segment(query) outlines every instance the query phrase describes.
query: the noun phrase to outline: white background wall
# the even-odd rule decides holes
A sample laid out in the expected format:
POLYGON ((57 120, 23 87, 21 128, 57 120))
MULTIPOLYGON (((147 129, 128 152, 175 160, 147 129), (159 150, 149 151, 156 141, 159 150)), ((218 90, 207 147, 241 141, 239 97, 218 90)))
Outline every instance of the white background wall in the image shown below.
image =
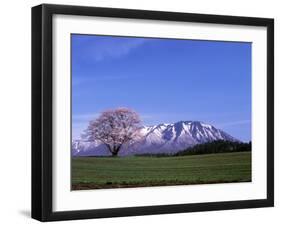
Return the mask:
MULTIPOLYGON (((31 98, 31 50, 31 7, 43 2, 34 0, 20 1, 1 1, 1 23, 0 47, 0 138, 0 225, 38 225, 39 223, 29 217, 30 213, 31 155, 31 98)), ((281 206, 281 180, 280 176, 281 168, 279 164, 281 144, 281 81, 279 76, 280 72, 280 47, 281 33, 280 26, 281 20, 280 7, 277 0, 258 1, 234 0, 229 1, 223 0, 182 0, 172 0, 168 1, 158 0, 101 0, 97 1, 83 0, 73 0, 61 1, 48 1, 44 3, 66 4, 111 7, 144 9, 151 10, 176 11, 198 13, 220 14, 229 15, 263 17, 275 18, 275 116, 275 167, 276 195, 275 208, 266 208, 242 210, 191 213, 118 218, 61 222, 51 223, 58 225, 124 225, 186 225, 236 225, 263 225, 268 224, 275 225, 280 220, 281 206)))

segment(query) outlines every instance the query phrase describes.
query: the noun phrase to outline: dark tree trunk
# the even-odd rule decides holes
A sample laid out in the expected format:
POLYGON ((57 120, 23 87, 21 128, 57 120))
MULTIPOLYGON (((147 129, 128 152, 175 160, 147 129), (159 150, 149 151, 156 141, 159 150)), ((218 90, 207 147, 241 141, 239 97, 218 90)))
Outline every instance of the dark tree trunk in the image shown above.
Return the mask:
POLYGON ((118 153, 119 152, 112 152, 112 157, 117 157, 118 153))
POLYGON ((121 144, 120 146, 114 147, 111 153, 112 153, 112 156, 115 157, 117 156, 120 149, 121 149, 121 144))
POLYGON ((115 147, 117 146, 113 147, 109 146, 111 145, 106 144, 106 145, 112 156, 113 157, 114 157, 118 156, 118 152, 120 151, 122 145, 115 147))

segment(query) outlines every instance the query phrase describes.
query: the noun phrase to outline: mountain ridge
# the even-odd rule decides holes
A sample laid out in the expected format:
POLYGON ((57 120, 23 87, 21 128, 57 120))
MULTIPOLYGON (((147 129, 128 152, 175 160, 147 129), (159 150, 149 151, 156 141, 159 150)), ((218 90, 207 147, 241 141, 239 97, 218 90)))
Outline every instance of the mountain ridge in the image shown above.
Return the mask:
MULTIPOLYGON (((182 150, 196 145, 218 140, 233 141, 240 142, 240 141, 223 131, 209 124, 198 121, 179 121, 174 123, 162 123, 152 126, 143 126, 141 129, 142 139, 133 143, 133 144, 128 147, 121 148, 120 155, 130 155, 146 153, 156 154, 157 153, 164 153, 171 154, 176 153, 182 150)), ((72 141, 72 156, 106 156, 110 154, 105 145, 97 141, 90 143, 81 139, 72 141)))

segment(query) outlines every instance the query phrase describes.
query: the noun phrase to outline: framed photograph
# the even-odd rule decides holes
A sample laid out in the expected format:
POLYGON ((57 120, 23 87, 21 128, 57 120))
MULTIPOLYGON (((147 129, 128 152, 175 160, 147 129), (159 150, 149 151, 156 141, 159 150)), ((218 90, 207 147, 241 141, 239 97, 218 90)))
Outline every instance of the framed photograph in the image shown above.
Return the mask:
POLYGON ((247 208, 274 206, 274 19, 183 13, 43 4, 32 8, 32 218, 42 221, 113 217, 247 208))

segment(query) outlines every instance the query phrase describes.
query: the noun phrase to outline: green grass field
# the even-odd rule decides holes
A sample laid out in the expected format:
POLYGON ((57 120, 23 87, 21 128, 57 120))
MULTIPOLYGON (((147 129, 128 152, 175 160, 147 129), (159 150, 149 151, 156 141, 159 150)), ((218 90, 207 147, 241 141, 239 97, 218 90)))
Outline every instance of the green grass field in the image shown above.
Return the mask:
POLYGON ((134 187, 151 186, 174 185, 200 184, 211 183, 246 182, 251 181, 251 152, 237 152, 233 153, 208 154, 200 155, 196 155, 173 157, 76 157, 72 158, 72 190, 107 188, 134 187))

